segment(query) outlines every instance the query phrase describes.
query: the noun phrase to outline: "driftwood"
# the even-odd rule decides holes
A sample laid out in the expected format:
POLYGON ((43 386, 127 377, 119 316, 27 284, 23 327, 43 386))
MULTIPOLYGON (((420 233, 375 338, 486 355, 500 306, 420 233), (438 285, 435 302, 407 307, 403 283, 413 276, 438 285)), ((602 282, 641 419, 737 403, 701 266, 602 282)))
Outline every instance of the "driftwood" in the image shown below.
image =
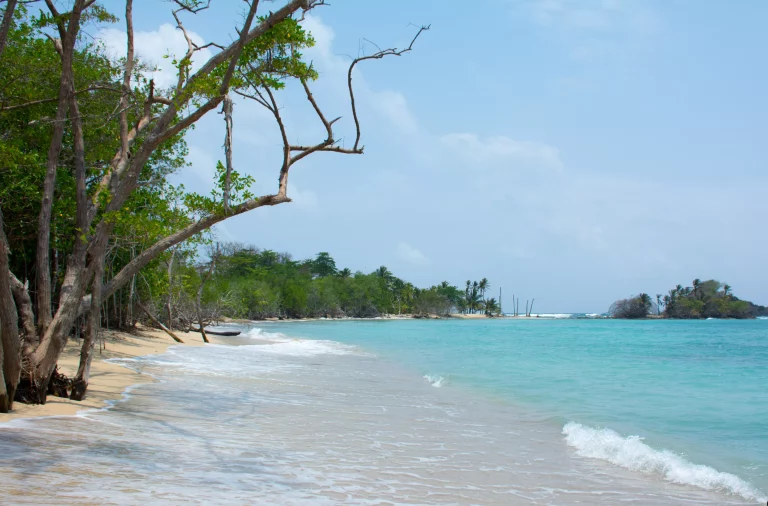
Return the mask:
POLYGON ((184 343, 184 341, 182 340, 171 331, 156 318, 149 311, 141 302, 137 301, 137 305, 141 308, 154 324, 158 326, 178 343, 184 343))
POLYGON ((199 328, 192 328, 191 331, 201 333, 203 332, 207 334, 221 336, 237 336, 242 333, 239 331, 220 331, 202 330, 199 328))

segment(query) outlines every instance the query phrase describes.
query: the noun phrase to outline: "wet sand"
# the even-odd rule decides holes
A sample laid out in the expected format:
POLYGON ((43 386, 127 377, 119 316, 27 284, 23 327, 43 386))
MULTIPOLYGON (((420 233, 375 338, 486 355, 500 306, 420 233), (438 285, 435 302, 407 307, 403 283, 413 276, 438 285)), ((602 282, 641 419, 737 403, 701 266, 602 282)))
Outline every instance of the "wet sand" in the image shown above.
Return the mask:
MULTIPOLYGON (((141 327, 135 334, 121 332, 107 331, 103 332, 104 350, 98 342, 92 364, 90 379, 86 399, 80 402, 49 395, 46 405, 27 405, 15 402, 13 411, 8 414, 0 414, 0 423, 19 418, 31 418, 47 416, 64 416, 73 415, 82 410, 104 407, 108 401, 119 400, 128 386, 154 381, 151 377, 137 372, 122 366, 106 362, 109 358, 127 358, 164 353, 169 346, 200 346, 204 344, 200 333, 176 333, 185 343, 180 345, 162 331, 141 327)), ((60 371, 69 377, 75 376, 79 362, 80 340, 70 339, 58 363, 60 371)), ((209 340, 214 341, 215 337, 209 336, 209 340)))

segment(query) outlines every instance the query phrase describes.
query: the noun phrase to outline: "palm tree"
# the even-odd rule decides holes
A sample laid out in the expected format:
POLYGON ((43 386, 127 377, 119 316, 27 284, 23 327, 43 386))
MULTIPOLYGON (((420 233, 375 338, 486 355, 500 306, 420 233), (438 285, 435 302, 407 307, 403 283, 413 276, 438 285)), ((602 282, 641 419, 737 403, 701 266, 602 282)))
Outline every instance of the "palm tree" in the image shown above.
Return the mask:
POLYGON ((495 298, 490 298, 484 302, 484 306, 485 310, 485 314, 489 316, 494 315, 499 313, 500 309, 498 304, 495 298))
POLYGON ((651 297, 647 294, 645 293, 641 293, 638 297, 640 300, 642 304, 643 310, 644 310, 646 315, 649 313, 652 305, 652 301, 651 297))
POLYGON ((488 278, 484 278, 479 282, 478 287, 483 298, 484 299, 485 299, 484 295, 485 293, 490 287, 489 281, 486 279, 488 278))
POLYGON ((693 280, 693 294, 695 298, 698 298, 699 294, 699 290, 700 288, 701 282, 699 278, 697 278, 693 280))
POLYGON ((466 305, 465 309, 467 313, 469 313, 471 304, 470 305, 471 297, 470 298, 471 281, 469 280, 466 281, 465 295, 466 305))
POLYGON ((479 310, 481 310, 483 306, 483 302, 479 293, 476 288, 473 288, 470 294, 469 304, 468 305, 470 310, 474 313, 479 310))
POLYGON ((380 266, 375 272, 376 275, 386 280, 389 280, 392 276, 392 274, 386 266, 380 266))
POLYGON ((732 287, 728 284, 724 284, 723 287, 723 293, 725 298, 727 298, 730 296, 730 292, 732 289, 732 287))
POLYGON ((339 277, 343 279, 347 279, 347 278, 351 277, 351 271, 349 268, 345 268, 338 272, 339 277))
POLYGON ((660 315, 662 302, 662 295, 660 294, 656 294, 657 308, 657 315, 661 316, 660 315))

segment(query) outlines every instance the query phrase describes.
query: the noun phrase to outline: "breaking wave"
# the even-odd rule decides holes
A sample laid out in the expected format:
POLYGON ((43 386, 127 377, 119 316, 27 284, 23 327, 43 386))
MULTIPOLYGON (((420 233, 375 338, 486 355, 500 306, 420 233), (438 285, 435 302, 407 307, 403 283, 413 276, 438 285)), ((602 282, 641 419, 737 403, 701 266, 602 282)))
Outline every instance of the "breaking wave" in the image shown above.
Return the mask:
POLYGON ((587 427, 575 422, 569 422, 564 427, 562 432, 568 445, 574 447, 579 455, 590 458, 602 459, 629 470, 658 475, 671 482, 694 486, 705 490, 722 492, 740 496, 746 499, 765 503, 768 499, 764 494, 737 476, 732 474, 718 471, 708 466, 694 464, 669 450, 657 450, 645 444, 639 436, 624 437, 612 430, 587 427))

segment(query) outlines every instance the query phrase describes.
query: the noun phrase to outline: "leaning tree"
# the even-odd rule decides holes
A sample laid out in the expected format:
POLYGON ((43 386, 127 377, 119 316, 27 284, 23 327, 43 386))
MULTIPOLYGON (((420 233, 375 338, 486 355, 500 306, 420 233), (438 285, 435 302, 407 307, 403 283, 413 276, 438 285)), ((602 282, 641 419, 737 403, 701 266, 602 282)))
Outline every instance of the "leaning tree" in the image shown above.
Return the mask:
MULTIPOLYGON (((360 62, 406 53, 426 27, 420 28, 406 49, 386 49, 351 60, 348 77, 348 92, 356 133, 353 147, 341 147, 333 133, 337 119, 329 119, 311 92, 310 83, 318 77, 312 65, 302 60, 301 50, 314 42, 300 24, 306 12, 324 4, 324 0, 285 0, 279 9, 261 13, 259 0, 245 0, 243 18, 235 40, 227 44, 197 45, 182 21, 187 16, 208 14, 209 0, 172 0, 172 15, 187 44, 187 52, 175 62, 176 78, 173 85, 160 90, 151 79, 141 78, 142 63, 135 56, 132 0, 125 0, 126 57, 120 63, 119 78, 106 87, 112 95, 112 109, 105 121, 115 121, 116 133, 89 145, 91 122, 83 111, 83 101, 95 90, 82 88, 76 59, 87 38, 81 33, 84 25, 94 21, 113 21, 117 19, 94 0, 73 0, 67 12, 60 12, 53 0, 45 0, 45 8, 34 21, 46 36, 47 49, 59 57, 57 95, 24 103, 3 104, 0 114, 47 102, 53 109, 52 117, 35 119, 46 123, 48 145, 41 162, 40 198, 34 235, 33 275, 27 276, 11 269, 13 253, 0 214, 0 413, 10 411, 14 399, 30 403, 45 403, 50 381, 60 355, 79 320, 86 321, 79 366, 72 390, 73 399, 82 399, 87 388, 90 364, 101 321, 101 303, 130 282, 141 269, 168 250, 224 220, 256 209, 290 202, 287 179, 293 165, 318 151, 362 155, 361 130, 353 87, 353 71, 360 62), (184 205, 192 219, 149 244, 145 244, 116 272, 104 269, 111 237, 130 211, 132 197, 154 183, 142 176, 163 149, 212 111, 221 110, 225 118, 225 162, 217 164, 216 189, 211 197, 185 194, 184 205), (271 113, 282 142, 282 161, 276 169, 278 177, 276 192, 254 197, 248 189, 251 179, 232 169, 233 95, 257 102, 271 113), (325 138, 311 144, 291 144, 276 96, 290 80, 298 83, 325 132, 325 138), (51 244, 54 203, 62 166, 71 167, 73 214, 73 238, 51 258, 51 244), (192 61, 204 48, 214 53, 194 71, 192 61), (110 151, 102 163, 94 164, 88 154, 95 149, 110 151), (61 275, 52 276, 52 264, 62 257, 61 275)), ((16 1, 7 0, 0 29, 0 60, 10 46, 9 31, 20 18, 16 1)))

